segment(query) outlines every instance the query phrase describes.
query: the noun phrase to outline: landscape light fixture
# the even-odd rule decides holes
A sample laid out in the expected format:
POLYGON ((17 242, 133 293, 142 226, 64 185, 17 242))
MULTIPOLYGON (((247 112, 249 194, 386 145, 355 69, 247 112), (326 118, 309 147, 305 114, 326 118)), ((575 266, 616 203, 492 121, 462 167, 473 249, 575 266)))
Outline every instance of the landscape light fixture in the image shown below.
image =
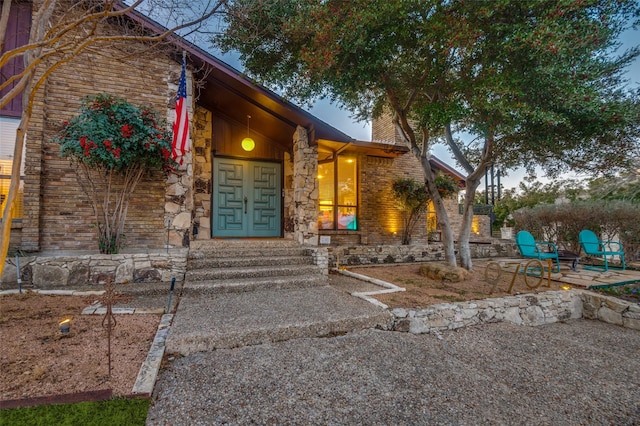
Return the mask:
POLYGON ((242 140, 241 145, 244 150, 248 152, 252 151, 255 147, 255 143, 253 139, 250 136, 250 130, 249 121, 251 118, 251 116, 247 114, 247 137, 246 137, 242 140))
POLYGON ((69 319, 65 319, 59 323, 60 332, 63 334, 69 334, 70 330, 70 324, 71 320, 69 319))

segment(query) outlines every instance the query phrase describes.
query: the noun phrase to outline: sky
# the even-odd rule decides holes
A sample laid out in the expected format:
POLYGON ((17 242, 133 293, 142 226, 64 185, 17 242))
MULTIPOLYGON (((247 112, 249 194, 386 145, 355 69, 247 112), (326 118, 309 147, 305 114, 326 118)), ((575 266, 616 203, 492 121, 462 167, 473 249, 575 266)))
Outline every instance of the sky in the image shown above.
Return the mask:
MULTIPOLYGON (((359 122, 353 119, 349 111, 340 108, 326 99, 318 100, 311 108, 305 108, 311 113, 322 120, 357 140, 371 141, 371 122, 359 122)), ((622 34, 620 39, 621 45, 621 51, 640 45, 640 29, 629 29, 622 34)), ((507 172, 507 176, 502 178, 501 182, 504 189, 516 188, 526 175, 525 171, 521 169, 507 172)), ((640 58, 636 58, 634 62, 627 67, 626 73, 629 87, 640 87, 640 58)), ((455 161, 444 145, 435 145, 431 153, 455 168, 458 168, 455 161)), ((235 54, 219 55, 221 59, 238 69, 243 68, 235 54)), ((544 183, 550 182, 539 168, 536 179, 544 183)), ((567 173, 563 178, 582 180, 586 177, 567 173)))

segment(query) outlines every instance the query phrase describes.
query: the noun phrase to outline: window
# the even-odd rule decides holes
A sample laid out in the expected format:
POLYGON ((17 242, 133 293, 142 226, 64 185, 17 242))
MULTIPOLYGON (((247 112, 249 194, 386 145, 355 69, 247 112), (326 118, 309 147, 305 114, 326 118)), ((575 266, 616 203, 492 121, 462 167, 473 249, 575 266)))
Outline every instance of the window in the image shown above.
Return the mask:
POLYGON ((337 156, 336 160, 320 163, 318 167, 319 195, 319 208, 318 229, 323 230, 357 230, 357 220, 358 212, 357 161, 355 157, 349 156, 337 156))
MULTIPOLYGON (((31 24, 31 2, 16 2, 14 1, 11 6, 6 28, 4 42, 0 53, 4 54, 28 43, 31 24)), ((22 56, 18 55, 7 61, 0 69, 0 83, 3 83, 13 76, 19 74, 24 71, 24 60, 22 56)), ((0 116, 20 117, 22 108, 22 94, 18 93, 11 101, 0 110, 0 116)), ((0 90, 0 97, 11 91, 17 82, 14 82, 0 90)))
POLYGON ((428 205, 427 212, 427 234, 431 234, 437 231, 437 218, 435 210, 435 206, 431 200, 428 205))
MULTIPOLYGON (((19 119, 0 116, 0 218, 2 218, 8 195, 11 178, 11 172, 13 161, 16 131, 20 121, 19 119)), ((22 203, 23 195, 24 163, 24 154, 21 166, 21 176, 18 194, 16 200, 16 209, 13 216, 14 219, 22 219, 23 215, 23 208, 22 203)))

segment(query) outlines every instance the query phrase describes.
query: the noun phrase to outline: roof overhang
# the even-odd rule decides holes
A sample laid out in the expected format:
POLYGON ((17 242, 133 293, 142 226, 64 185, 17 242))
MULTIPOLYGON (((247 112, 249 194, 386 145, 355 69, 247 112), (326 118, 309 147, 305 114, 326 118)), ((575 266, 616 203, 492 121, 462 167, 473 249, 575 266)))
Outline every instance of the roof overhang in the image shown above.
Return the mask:
POLYGON ((318 140, 319 161, 325 157, 329 158, 335 155, 343 153, 361 153, 370 156, 389 158, 395 158, 405 154, 409 151, 407 147, 399 145, 354 140, 348 143, 344 143, 323 139, 318 140))
MULTIPOLYGON (((225 63, 194 44, 177 35, 173 34, 168 36, 168 40, 176 47, 174 59, 180 63, 182 51, 186 51, 189 65, 194 74, 194 78, 204 83, 202 92, 198 93, 197 104, 242 124, 247 124, 247 116, 251 116, 250 123, 251 129, 274 141, 287 144, 291 143, 293 133, 298 125, 308 130, 310 144, 315 144, 318 139, 335 141, 344 143, 356 141, 353 138, 278 95, 255 82, 238 70, 225 63)), ((164 27, 138 11, 131 11, 128 16, 148 30, 158 34, 167 30, 164 27)))

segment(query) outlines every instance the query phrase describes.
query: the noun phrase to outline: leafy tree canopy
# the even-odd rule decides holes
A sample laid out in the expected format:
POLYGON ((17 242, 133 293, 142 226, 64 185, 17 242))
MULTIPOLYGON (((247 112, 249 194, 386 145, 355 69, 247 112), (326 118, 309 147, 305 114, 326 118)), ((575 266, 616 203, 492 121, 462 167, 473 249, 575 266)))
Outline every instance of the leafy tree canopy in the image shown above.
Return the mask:
POLYGON ((636 48, 614 57, 618 35, 638 16, 638 6, 633 0, 498 0, 469 2, 436 0, 356 0, 350 1, 236 0, 230 9, 228 32, 217 39, 225 48, 238 50, 249 73, 297 100, 308 100, 318 96, 328 96, 353 110, 358 118, 373 118, 387 109, 404 116, 413 125, 406 129, 408 139, 414 131, 418 145, 437 141, 433 136, 442 136, 446 125, 476 136, 475 141, 467 145, 453 138, 449 142, 461 165, 469 172, 486 162, 493 161, 504 168, 542 164, 550 172, 556 174, 569 168, 605 171, 624 166, 630 153, 638 149, 638 95, 625 89, 621 71, 639 53, 636 48))
POLYGON ((444 140, 466 174, 467 196, 458 240, 463 267, 471 268, 469 241, 474 193, 486 168, 493 163, 503 169, 541 165, 552 175, 568 169, 601 172, 626 167, 630 157, 639 152, 640 114, 638 94, 624 89, 621 71, 639 53, 637 47, 616 57, 617 36, 640 16, 640 6, 633 0, 489 0, 467 1, 433 0, 327 0, 236 0, 230 3, 227 33, 216 40, 225 48, 237 50, 251 75, 295 98, 304 100, 327 95, 355 112, 357 118, 371 118, 390 111, 398 131, 420 163, 443 230, 446 260, 455 265, 452 232, 426 156, 434 143, 444 140), (465 145, 458 136, 461 131, 473 135, 473 141, 465 145))

